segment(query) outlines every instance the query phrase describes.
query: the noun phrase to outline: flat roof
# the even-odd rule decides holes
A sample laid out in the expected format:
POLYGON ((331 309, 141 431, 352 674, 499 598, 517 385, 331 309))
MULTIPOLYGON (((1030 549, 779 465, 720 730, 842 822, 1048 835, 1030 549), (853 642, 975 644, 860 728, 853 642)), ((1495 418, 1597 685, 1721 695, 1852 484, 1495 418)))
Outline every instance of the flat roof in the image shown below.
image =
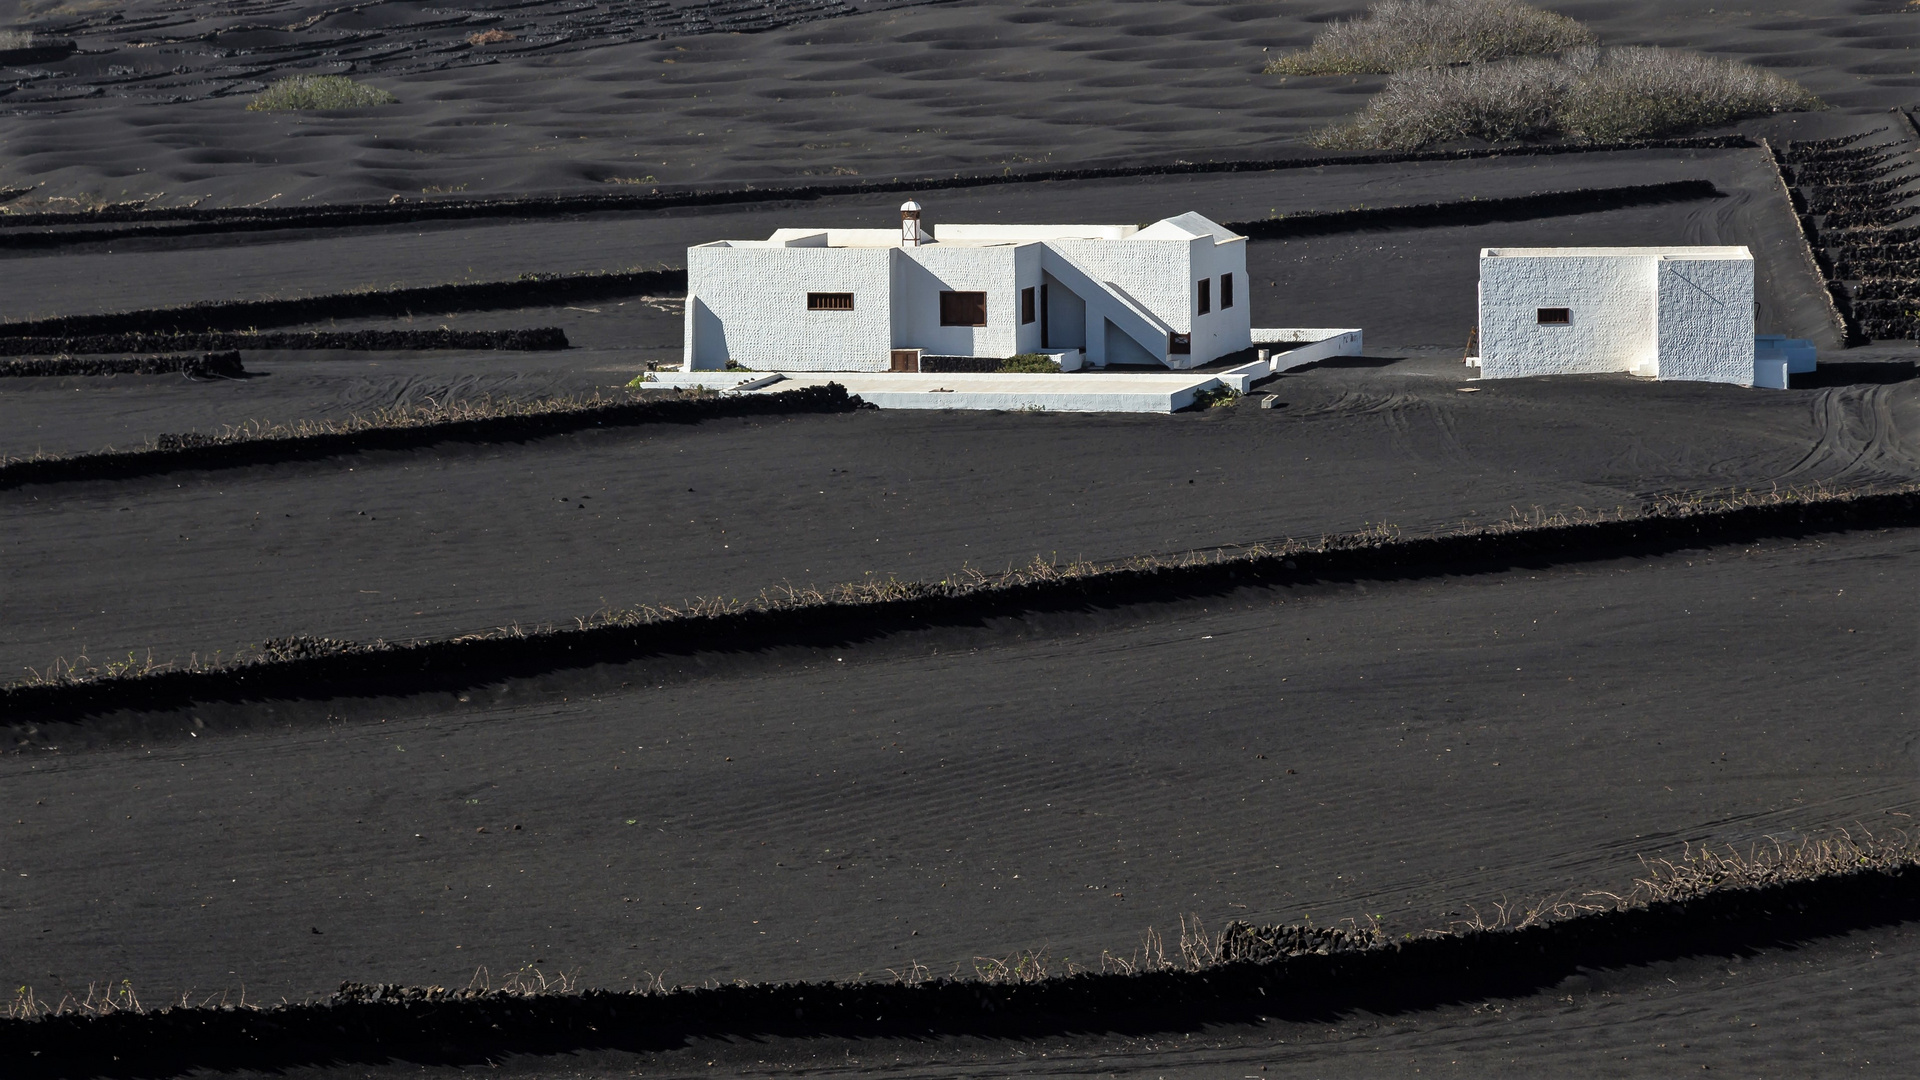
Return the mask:
MULTIPOLYGON (((1190 212, 1162 220, 1144 228, 1129 224, 928 224, 925 246, 992 247, 1062 240, 1127 240, 1187 242, 1209 236, 1217 245, 1245 240, 1197 213, 1190 212)), ((765 240, 717 240, 695 247, 784 248, 895 248, 903 245, 900 228, 779 228, 765 240)))
POLYGON ((1671 247, 1614 247, 1482 248, 1482 258, 1517 257, 1669 257, 1695 259, 1748 259, 1752 257, 1749 248, 1742 246, 1675 246, 1671 247))

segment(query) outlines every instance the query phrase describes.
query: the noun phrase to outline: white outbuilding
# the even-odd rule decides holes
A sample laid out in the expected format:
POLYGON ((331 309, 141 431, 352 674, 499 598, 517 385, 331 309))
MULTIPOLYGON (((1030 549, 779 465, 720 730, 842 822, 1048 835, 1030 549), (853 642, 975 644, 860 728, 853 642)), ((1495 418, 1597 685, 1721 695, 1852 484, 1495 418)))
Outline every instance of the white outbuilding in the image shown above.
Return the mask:
POLYGON ((906 203, 899 229, 782 228, 764 240, 722 240, 689 248, 684 370, 709 372, 729 366, 782 371, 920 371, 927 367, 954 371, 1023 353, 1052 353, 1068 371, 1086 364, 1193 368, 1251 346, 1245 238, 1194 212, 1148 225, 926 225, 918 202, 906 203))
POLYGON ((1625 372, 1667 380, 1704 381, 1785 388, 1789 370, 1812 370, 1811 345, 1779 338, 1755 339, 1755 260, 1746 246, 1689 247, 1487 248, 1480 253, 1478 360, 1482 379, 1580 373, 1625 372))

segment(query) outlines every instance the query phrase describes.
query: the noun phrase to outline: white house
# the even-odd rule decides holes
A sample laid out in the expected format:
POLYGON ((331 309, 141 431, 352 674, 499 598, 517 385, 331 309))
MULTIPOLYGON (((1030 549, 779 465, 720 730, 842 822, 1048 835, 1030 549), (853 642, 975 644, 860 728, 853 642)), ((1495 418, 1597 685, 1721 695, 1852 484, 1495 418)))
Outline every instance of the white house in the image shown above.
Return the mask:
POLYGON ((1788 370, 1812 370, 1810 344, 1772 337, 1760 342, 1755 337, 1755 273, 1752 253, 1745 247, 1487 248, 1480 253, 1478 360, 1482 378, 1623 371, 1668 380, 1706 381, 1785 388, 1788 370))
POLYGON ((1022 353, 1057 353, 1064 369, 1119 364, 1191 368, 1251 346, 1245 239, 1194 212, 1142 227, 1127 225, 922 225, 918 203, 903 205, 901 229, 782 228, 765 240, 722 240, 689 248, 684 352, 686 372, 722 369, 730 363, 762 371, 917 371, 964 358, 1003 358, 1022 353))

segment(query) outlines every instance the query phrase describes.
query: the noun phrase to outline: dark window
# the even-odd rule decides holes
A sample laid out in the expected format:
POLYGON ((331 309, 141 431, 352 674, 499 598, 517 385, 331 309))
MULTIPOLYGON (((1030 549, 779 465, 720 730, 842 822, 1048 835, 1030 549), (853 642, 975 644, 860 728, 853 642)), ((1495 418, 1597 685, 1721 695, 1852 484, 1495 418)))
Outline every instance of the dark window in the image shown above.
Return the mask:
POLYGON ((1191 338, 1189 334, 1169 333, 1169 355, 1189 355, 1191 351, 1191 338))
POLYGON ((807 307, 809 311, 854 311, 854 293, 829 293, 809 292, 807 299, 807 307))
POLYGON ((1036 319, 1036 290, 1033 286, 1022 289, 1021 296, 1021 321, 1023 325, 1033 323, 1036 319))
POLYGON ((1209 313, 1211 309, 1211 279, 1200 279, 1197 284, 1198 304, 1198 313, 1203 315, 1209 313))
POLYGON ((1571 313, 1569 308, 1557 307, 1555 308, 1537 308, 1537 324, 1542 325, 1571 325, 1571 313))
POLYGON ((1220 282, 1220 306, 1222 310, 1231 308, 1234 302, 1233 277, 1230 273, 1221 275, 1220 282))
POLYGON ((942 326, 986 326, 986 294, 982 292, 941 291, 940 296, 940 317, 942 326))

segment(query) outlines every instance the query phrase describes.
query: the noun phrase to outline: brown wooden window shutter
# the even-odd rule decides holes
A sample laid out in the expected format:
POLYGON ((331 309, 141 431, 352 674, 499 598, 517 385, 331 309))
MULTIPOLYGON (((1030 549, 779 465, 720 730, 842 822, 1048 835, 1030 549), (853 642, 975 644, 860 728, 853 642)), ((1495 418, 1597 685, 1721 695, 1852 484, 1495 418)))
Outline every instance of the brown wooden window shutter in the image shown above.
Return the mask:
POLYGON ((837 293, 809 292, 807 296, 807 310, 812 311, 854 311, 854 293, 837 293))
POLYGON ((942 291, 940 295, 940 308, 941 326, 983 326, 987 325, 986 312, 986 292, 942 291))
POLYGON ((1021 296, 1021 321, 1023 325, 1033 323, 1036 319, 1036 290, 1033 286, 1022 289, 1021 296))
POLYGON ((1211 278, 1201 279, 1197 282, 1198 313, 1202 315, 1207 314, 1211 311, 1211 278))
POLYGON ((1222 274, 1220 280, 1220 306, 1222 310, 1232 308, 1234 303, 1233 277, 1232 273, 1222 274))

